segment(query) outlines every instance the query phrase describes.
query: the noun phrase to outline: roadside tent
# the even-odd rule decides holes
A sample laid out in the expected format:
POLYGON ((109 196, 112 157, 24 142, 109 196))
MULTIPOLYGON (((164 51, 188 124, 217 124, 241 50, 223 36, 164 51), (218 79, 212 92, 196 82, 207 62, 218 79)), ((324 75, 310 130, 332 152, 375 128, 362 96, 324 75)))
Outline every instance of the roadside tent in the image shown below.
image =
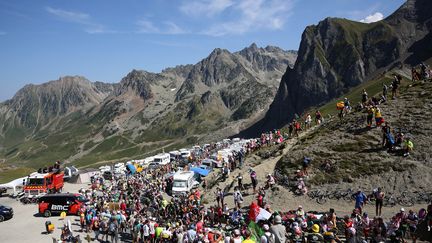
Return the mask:
POLYGON ((79 174, 79 176, 76 182, 76 183, 81 184, 87 184, 91 182, 90 178, 90 174, 87 172, 85 173, 79 174))
POLYGON ((129 163, 131 164, 127 164, 127 169, 130 173, 132 175, 136 173, 136 168, 133 164, 129 163))

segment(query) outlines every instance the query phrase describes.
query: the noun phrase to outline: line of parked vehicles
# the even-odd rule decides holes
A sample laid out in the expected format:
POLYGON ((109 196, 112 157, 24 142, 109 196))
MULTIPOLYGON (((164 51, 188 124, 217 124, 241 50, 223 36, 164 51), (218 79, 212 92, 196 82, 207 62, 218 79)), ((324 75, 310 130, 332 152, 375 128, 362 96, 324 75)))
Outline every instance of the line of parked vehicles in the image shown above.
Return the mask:
MULTIPOLYGON (((152 170, 168 164, 175 163, 178 169, 176 172, 165 175, 165 178, 169 178, 172 182, 171 193, 174 196, 190 192, 193 188, 199 187, 202 177, 206 176, 215 168, 222 168, 225 162, 228 162, 229 157, 244 150, 246 145, 253 140, 229 139, 224 139, 223 141, 212 144, 196 145, 189 149, 181 149, 159 154, 139 160, 131 160, 124 163, 117 163, 111 166, 107 165, 101 166, 95 174, 99 174, 108 180, 123 176, 128 173, 132 174, 141 172, 145 169, 152 170), (193 162, 198 160, 202 162, 199 165, 191 166, 193 162), (190 166, 188 172, 182 169, 186 166, 190 166)), ((10 196, 14 197, 24 203, 38 203, 38 212, 42 215, 46 217, 63 212, 67 212, 67 214, 76 214, 79 207, 87 202, 81 194, 69 193, 62 193, 64 181, 68 180, 75 181, 79 174, 79 170, 72 166, 67 167, 62 170, 54 170, 51 168, 45 168, 33 173, 26 177, 19 178, 9 183, 0 185, 0 193, 5 193, 7 189, 13 189, 13 192, 10 196)), ((13 209, 9 207, 0 205, 0 222, 13 217, 13 209)))

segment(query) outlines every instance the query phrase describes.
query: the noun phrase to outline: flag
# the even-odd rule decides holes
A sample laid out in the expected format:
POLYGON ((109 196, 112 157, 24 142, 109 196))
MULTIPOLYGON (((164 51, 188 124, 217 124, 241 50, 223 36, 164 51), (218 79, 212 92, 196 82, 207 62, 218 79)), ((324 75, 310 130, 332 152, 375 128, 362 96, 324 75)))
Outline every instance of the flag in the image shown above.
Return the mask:
POLYGON ((252 202, 250 206, 249 215, 249 219, 252 221, 257 222, 260 220, 267 220, 271 217, 271 213, 264 209, 260 207, 255 203, 257 202, 252 202))

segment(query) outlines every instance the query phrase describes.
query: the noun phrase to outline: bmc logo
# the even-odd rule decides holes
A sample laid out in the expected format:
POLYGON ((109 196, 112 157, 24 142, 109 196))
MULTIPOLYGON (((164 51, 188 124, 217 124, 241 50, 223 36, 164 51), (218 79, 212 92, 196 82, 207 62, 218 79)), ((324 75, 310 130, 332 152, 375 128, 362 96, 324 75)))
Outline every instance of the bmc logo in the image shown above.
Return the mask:
POLYGON ((58 211, 56 210, 61 211, 67 211, 68 209, 68 205, 52 205, 51 208, 52 211, 58 211))

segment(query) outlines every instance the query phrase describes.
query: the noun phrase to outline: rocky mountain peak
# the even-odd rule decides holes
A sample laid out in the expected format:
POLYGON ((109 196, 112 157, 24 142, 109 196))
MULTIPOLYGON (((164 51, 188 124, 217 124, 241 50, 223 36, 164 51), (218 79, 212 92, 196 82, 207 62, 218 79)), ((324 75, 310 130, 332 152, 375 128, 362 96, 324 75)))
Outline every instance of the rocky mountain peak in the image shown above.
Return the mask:
MULTIPOLYGON (((432 1, 428 0, 407 0, 398 10, 385 19, 385 21, 391 24, 396 24, 402 21, 406 21, 418 23, 422 24, 428 21, 432 16, 432 1)), ((429 27, 431 24, 429 21, 429 27)))
POLYGON ((282 126, 291 120, 295 114, 301 114, 305 109, 322 104, 345 93, 351 88, 362 83, 399 62, 407 62, 407 58, 410 54, 411 63, 415 63, 431 56, 424 54, 424 50, 431 49, 432 11, 432 1, 424 0, 409 0, 386 20, 368 24, 337 18, 327 18, 321 21, 316 25, 308 26, 303 33, 295 66, 292 68, 288 68, 282 79, 276 96, 265 118, 247 131, 259 132, 282 126))
POLYGON ((137 95, 146 100, 152 98, 153 94, 151 88, 151 84, 157 83, 160 78, 161 78, 159 74, 151 73, 146 71, 138 70, 134 69, 130 72, 121 80, 119 85, 115 92, 116 95, 119 96, 128 92, 128 91, 132 91, 137 95))
POLYGON ((78 76, 64 76, 56 80, 38 85, 30 84, 25 86, 15 94, 13 98, 3 103, 3 112, 7 113, 9 117, 13 117, 17 118, 18 122, 26 127, 33 127, 37 124, 43 124, 47 122, 51 119, 77 110, 84 110, 100 103, 114 90, 114 85, 101 83, 95 84, 84 77, 78 76))

